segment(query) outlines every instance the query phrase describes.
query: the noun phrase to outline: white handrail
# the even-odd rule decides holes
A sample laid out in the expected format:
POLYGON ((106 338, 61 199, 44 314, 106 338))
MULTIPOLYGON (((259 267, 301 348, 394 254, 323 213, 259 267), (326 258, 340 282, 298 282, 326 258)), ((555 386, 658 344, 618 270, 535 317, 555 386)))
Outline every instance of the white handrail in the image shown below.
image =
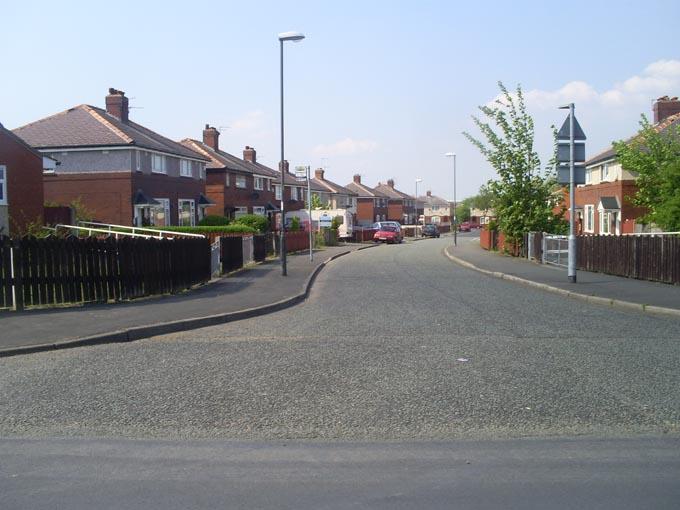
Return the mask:
POLYGON ((127 232, 120 232, 113 230, 101 229, 93 227, 78 226, 72 225, 60 224, 55 225, 55 230, 59 228, 71 229, 87 231, 89 236, 94 232, 101 233, 105 233, 113 236, 117 239, 119 235, 122 236, 135 237, 147 239, 151 238, 158 239, 163 239, 163 236, 156 236, 145 234, 139 234, 127 232))
POLYGON ((645 236, 645 235, 649 236, 674 235, 680 235, 680 232, 642 232, 638 233, 625 233, 621 235, 629 236, 633 235, 634 236, 645 236))
POLYGON ((186 237, 190 237, 205 238, 204 234, 199 234, 179 232, 171 231, 167 230, 155 229, 144 227, 134 227, 122 225, 110 224, 93 222, 85 221, 79 221, 79 224, 86 225, 94 225, 99 226, 108 227, 108 230, 113 231, 112 228, 120 228, 124 229, 131 230, 133 234, 137 231, 144 232, 152 232, 161 234, 161 239, 163 236, 163 234, 176 235, 180 235, 186 237))

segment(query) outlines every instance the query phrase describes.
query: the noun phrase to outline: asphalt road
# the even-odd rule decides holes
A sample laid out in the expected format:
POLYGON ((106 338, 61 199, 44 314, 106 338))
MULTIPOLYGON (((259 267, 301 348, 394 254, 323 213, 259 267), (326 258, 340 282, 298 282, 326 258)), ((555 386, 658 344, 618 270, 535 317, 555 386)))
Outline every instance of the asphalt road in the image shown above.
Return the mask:
MULTIPOLYGON (((628 473, 613 480, 594 478, 604 492, 644 485, 658 508, 671 496, 680 498, 680 488, 652 491, 656 472, 680 473, 677 437, 680 431, 680 321, 596 306, 480 275, 449 262, 440 252, 451 240, 445 238, 358 252, 331 263, 320 275, 306 304, 256 319, 126 344, 104 345, 0 359, 0 435, 9 449, 17 437, 135 438, 173 440, 178 447, 188 440, 247 440, 261 446, 272 440, 416 442, 422 446, 474 439, 490 449, 508 439, 574 437, 603 438, 663 438, 666 457, 650 454, 642 465, 612 461, 608 469, 628 473)), ((519 488, 525 482, 520 476, 513 481, 519 488)))

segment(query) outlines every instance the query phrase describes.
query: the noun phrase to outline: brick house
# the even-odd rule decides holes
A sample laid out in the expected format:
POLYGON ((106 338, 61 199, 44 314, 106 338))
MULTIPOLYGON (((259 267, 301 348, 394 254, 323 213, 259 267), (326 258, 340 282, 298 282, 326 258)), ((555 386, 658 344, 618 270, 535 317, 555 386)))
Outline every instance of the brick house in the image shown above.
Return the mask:
MULTIPOLYGON (((637 193, 636 174, 625 169, 617 160, 616 151, 611 147, 586 161, 586 184, 576 188, 575 197, 576 221, 579 233, 598 235, 616 235, 640 231, 643 227, 634 220, 646 213, 645 209, 633 205, 630 199, 637 193)), ((657 99, 653 106, 653 126, 658 131, 663 131, 672 126, 680 126, 680 101, 676 98, 665 97, 657 99)))
POLYGON ((219 130, 206 124, 203 134, 203 140, 185 139, 180 142, 185 146, 211 160, 206 167, 206 194, 213 205, 207 208, 207 213, 233 218, 246 214, 268 215, 280 208, 275 195, 275 186, 280 174, 275 171, 257 163, 255 148, 247 146, 243 152, 243 159, 237 157, 224 151, 219 148, 219 130))
POLYGON ((448 201, 432 194, 431 191, 427 191, 425 196, 418 197, 418 201, 420 201, 424 204, 423 211, 423 216, 424 224, 435 224, 439 226, 441 230, 446 231, 451 228, 452 204, 448 201))
POLYGON ((357 208, 357 193, 343 186, 337 184, 325 178, 325 170, 320 168, 315 170, 314 176, 311 180, 313 185, 324 191, 314 192, 312 193, 318 195, 322 203, 330 205, 329 209, 347 209, 352 215, 356 216, 357 208))
POLYGON ((0 235, 10 235, 15 236, 24 233, 31 224, 43 225, 43 209, 44 205, 43 182, 44 159, 41 154, 17 136, 0 124, 0 235))
POLYGON ((357 204, 356 219, 355 223, 360 226, 371 226, 374 222, 387 220, 388 206, 388 197, 380 191, 369 187, 361 183, 361 177, 358 173, 353 176, 353 181, 344 187, 357 194, 356 200, 357 204))
POLYGON ((395 188, 395 184, 393 179, 388 179, 386 183, 380 183, 374 188, 388 197, 388 206, 387 219, 391 221, 397 221, 403 224, 410 224, 415 223, 416 219, 415 215, 416 210, 414 197, 400 191, 395 188))
POLYGON ((205 195, 205 167, 210 159, 190 149, 130 120, 128 102, 124 92, 110 88, 105 100, 106 109, 82 104, 14 130, 15 134, 44 154, 58 161, 59 165, 54 171, 44 174, 44 195, 46 201, 66 205, 78 200, 97 222, 127 225, 194 225, 202 216, 211 203, 205 195))

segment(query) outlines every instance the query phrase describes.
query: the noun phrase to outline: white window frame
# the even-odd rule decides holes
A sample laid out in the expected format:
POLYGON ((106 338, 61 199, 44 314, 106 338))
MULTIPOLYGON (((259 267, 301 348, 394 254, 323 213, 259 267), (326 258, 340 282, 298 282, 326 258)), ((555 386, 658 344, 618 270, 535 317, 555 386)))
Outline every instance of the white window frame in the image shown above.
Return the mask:
POLYGON ((170 198, 158 198, 154 197, 154 200, 158 201, 163 207, 162 207, 164 214, 164 226, 171 226, 170 205, 170 198))
POLYGON ((599 210, 599 218, 600 222, 599 229, 599 235, 611 235, 610 228, 610 212, 605 210, 599 210))
POLYGON ((182 159, 180 161, 180 176, 183 177, 192 177, 192 162, 188 160, 182 159))
POLYGON ((230 187, 230 175, 227 171, 225 174, 225 187, 230 187))
POLYGON ((191 199, 180 198, 178 201, 178 226, 195 226, 196 219, 195 204, 195 200, 191 199), (183 210, 182 205, 184 203, 189 203, 190 216, 189 220, 190 220, 188 225, 183 222, 182 213, 183 210))
POLYGON ((257 190, 264 190, 264 179, 261 177, 255 176, 254 179, 254 189, 257 190))
POLYGON ((136 170, 137 172, 141 172, 142 171, 141 164, 142 151, 138 150, 136 152, 136 170))
POLYGON ((165 155, 152 153, 151 156, 151 163, 152 173, 167 174, 166 158, 165 155))
POLYGON ((8 205, 7 188, 7 179, 8 181, 7 173, 7 169, 6 165, 0 165, 0 174, 1 172, 0 181, 0 205, 8 205))
POLYGON ((282 200, 281 187, 279 184, 275 184, 274 186, 275 198, 277 200, 282 200))
POLYGON ((601 168, 601 179, 599 180, 603 181, 609 177, 609 165, 608 163, 604 163, 601 168))
POLYGON ((247 206, 235 206, 234 214, 234 218, 237 218, 244 215, 248 214, 248 210, 247 206))
POLYGON ((291 188, 290 186, 290 191, 291 199, 294 200, 298 200, 298 196, 297 191, 298 193, 297 187, 293 186, 291 188))
POLYGON ((271 191, 272 182, 271 179, 265 179, 267 184, 267 191, 271 191))
POLYGON ((253 214, 257 215, 261 215, 264 216, 265 214, 265 207, 263 206, 253 206, 253 214))
POLYGON ((235 183, 235 187, 239 189, 245 189, 247 188, 247 184, 246 177, 244 176, 239 175, 235 175, 235 180, 234 178, 235 183))
POLYGON ((592 169, 586 169, 585 172, 585 184, 590 184, 592 180, 592 169))
POLYGON ((584 232, 594 233, 594 228, 595 224, 594 217, 594 213, 595 209, 593 204, 585 204, 584 207, 584 224, 583 228, 584 232))

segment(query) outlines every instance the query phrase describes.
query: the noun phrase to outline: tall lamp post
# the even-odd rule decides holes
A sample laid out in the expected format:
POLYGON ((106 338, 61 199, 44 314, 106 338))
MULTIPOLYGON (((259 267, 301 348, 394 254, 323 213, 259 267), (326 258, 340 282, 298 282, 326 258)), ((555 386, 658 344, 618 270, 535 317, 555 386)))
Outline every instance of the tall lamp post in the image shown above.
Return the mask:
POLYGON ((453 205, 454 205, 453 212, 453 218, 454 240, 454 245, 457 246, 457 210, 456 187, 456 154, 452 152, 447 152, 444 156, 453 158, 453 205))
POLYGON ((414 238, 418 237, 417 236, 417 228, 419 220, 418 213, 417 205, 418 197, 418 184, 423 181, 422 180, 421 178, 416 178, 415 181, 415 189, 414 212, 414 238))
POLYGON ((297 32, 285 32, 279 34, 278 38, 280 42, 280 109, 281 157, 280 170, 281 174, 280 185, 281 194, 280 207, 281 222, 280 227, 280 246, 281 268, 283 277, 287 275, 285 235, 285 167, 284 163, 285 159, 284 154, 284 42, 287 41, 299 42, 305 38, 304 34, 297 32))

